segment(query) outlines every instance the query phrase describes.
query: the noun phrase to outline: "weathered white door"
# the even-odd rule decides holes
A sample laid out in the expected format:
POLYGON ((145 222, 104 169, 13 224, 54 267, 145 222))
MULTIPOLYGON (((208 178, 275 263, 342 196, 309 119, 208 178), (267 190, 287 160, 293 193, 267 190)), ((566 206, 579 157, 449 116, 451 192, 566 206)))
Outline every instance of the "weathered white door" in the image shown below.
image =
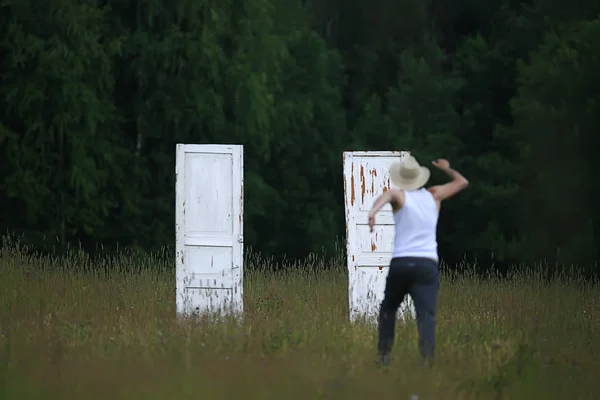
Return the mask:
POLYGON ((176 306, 178 316, 205 313, 242 313, 243 306, 243 145, 211 145, 177 144, 176 149, 176 306))
MULTIPOLYGON (((347 246, 347 261, 349 284, 349 308, 351 321, 363 318, 372 322, 378 316, 380 303, 383 299, 386 279, 393 248, 394 236, 394 223, 391 205, 387 204, 377 214, 373 233, 371 233, 368 224, 368 214, 376 198, 386 190, 394 187, 389 177, 389 168, 392 163, 397 162, 410 153, 402 151, 354 151, 343 153, 344 184, 347 246)), ((398 317, 406 317, 408 313, 415 315, 412 299, 408 295, 399 308, 398 317)))

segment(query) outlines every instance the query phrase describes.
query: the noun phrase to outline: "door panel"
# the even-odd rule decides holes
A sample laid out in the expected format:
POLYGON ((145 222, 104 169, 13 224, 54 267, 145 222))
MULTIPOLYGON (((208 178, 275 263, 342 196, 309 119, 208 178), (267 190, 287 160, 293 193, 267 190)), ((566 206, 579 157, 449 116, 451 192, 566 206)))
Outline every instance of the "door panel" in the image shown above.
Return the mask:
MULTIPOLYGON (((376 225, 372 234, 368 225, 368 214, 377 197, 385 191, 395 187, 389 177, 389 166, 394 162, 400 161, 409 152, 362 152, 355 152, 344 152, 343 162, 344 166, 345 200, 349 286, 349 300, 350 318, 353 322, 360 316, 373 321, 378 315, 379 307, 384 295, 385 283, 393 249, 394 235, 394 223, 391 205, 387 204, 376 215, 376 225)), ((403 318, 407 314, 404 310, 412 311, 413 316, 412 301, 408 295, 406 301, 402 306, 398 316, 403 318)))
POLYGON ((241 313, 243 309, 243 150, 242 145, 191 145, 177 144, 176 177, 176 216, 177 314, 222 312, 228 309, 241 313))

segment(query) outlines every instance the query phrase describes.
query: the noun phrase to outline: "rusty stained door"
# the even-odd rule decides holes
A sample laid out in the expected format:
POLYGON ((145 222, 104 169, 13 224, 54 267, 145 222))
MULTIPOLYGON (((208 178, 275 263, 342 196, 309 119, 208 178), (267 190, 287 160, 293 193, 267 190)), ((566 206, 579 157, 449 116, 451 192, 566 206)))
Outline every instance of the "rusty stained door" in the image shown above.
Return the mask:
MULTIPOLYGON (((394 236, 394 223, 391 205, 387 204, 378 212, 373 233, 371 233, 368 224, 368 214, 377 197, 386 190, 394 187, 389 177, 389 168, 392 163, 397 162, 410 153, 402 151, 353 151, 343 153, 344 184, 345 200, 347 252, 349 311, 351 322, 361 318, 375 322, 378 315, 380 303, 383 299, 386 279, 393 248, 394 236)), ((398 317, 415 316, 412 300, 408 295, 398 311, 398 317)))
POLYGON ((176 307, 178 315, 209 313, 239 314, 243 311, 243 145, 209 145, 177 144, 176 149, 176 307))

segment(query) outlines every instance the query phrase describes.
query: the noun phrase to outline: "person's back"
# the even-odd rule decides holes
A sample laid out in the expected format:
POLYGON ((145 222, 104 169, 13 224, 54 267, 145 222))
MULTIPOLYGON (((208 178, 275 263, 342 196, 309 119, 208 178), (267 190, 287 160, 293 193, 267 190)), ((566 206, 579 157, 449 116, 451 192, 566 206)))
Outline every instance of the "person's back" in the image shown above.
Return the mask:
POLYGON ((394 213, 395 231, 394 244, 392 258, 399 257, 423 257, 438 261, 438 249, 436 233, 439 212, 433 195, 422 187, 421 189, 413 191, 404 191, 405 200, 403 206, 398 211, 394 213))
POLYGON ((419 335, 419 345, 422 359, 432 362, 435 348, 435 317, 439 284, 437 232, 437 224, 441 203, 467 187, 469 182, 460 174, 451 168, 447 160, 436 160, 432 164, 452 177, 452 181, 445 184, 423 189, 430 176, 429 169, 418 164, 414 157, 409 156, 400 163, 394 163, 390 168, 390 179, 399 189, 386 191, 376 200, 369 214, 369 224, 372 233, 375 222, 375 214, 385 203, 390 203, 394 214, 395 228, 394 247, 386 281, 384 298, 381 304, 379 319, 379 340, 378 347, 381 362, 387 366, 394 339, 394 331, 397 310, 407 293, 411 295, 415 305, 419 335))

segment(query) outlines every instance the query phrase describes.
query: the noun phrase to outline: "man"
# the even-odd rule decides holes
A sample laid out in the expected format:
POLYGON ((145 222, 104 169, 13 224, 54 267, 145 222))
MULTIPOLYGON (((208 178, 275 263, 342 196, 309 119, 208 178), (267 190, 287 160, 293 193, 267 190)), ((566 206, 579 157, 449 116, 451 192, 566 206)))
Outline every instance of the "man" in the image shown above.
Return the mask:
POLYGON ((420 165, 413 156, 409 156, 400 163, 394 163, 390 168, 390 179, 399 189, 386 191, 376 200, 369 214, 369 224, 372 233, 376 214, 385 204, 390 203, 392 207, 395 225, 395 233, 394 246, 386 283, 384 298, 380 306, 378 351, 380 363, 385 366, 389 364, 391 350, 393 346, 397 310, 407 293, 411 295, 416 311, 419 339, 419 348, 422 360, 432 366, 435 348, 435 317, 439 284, 438 255, 436 231, 441 202, 453 196, 467 187, 469 183, 461 174, 451 168, 448 160, 442 159, 431 162, 434 166, 445 172, 453 180, 443 185, 433 186, 425 190, 424 186, 430 178, 429 168, 420 165))

